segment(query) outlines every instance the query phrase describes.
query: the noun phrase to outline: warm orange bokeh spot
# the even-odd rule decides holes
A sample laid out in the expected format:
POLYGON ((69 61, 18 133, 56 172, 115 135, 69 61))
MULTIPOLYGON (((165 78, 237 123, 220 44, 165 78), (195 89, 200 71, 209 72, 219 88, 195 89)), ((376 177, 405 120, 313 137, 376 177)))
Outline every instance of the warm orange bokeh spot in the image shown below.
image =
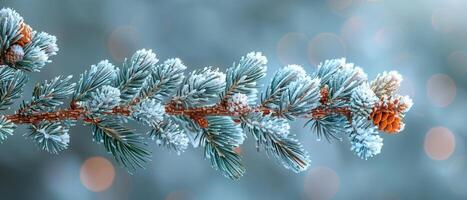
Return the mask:
POLYGON ((109 35, 107 46, 108 44, 108 49, 113 59, 117 61, 121 62, 129 55, 135 50, 135 46, 138 40, 138 35, 134 27, 130 26, 122 26, 117 28, 109 35))
POLYGON ((426 153, 431 159, 438 160, 443 160, 447 159, 451 156, 455 149, 455 137, 451 131, 444 127, 436 127, 429 130, 425 137, 424 148, 426 153))
POLYGON ((311 169, 306 177, 304 186, 305 192, 307 199, 320 200, 325 200, 330 199, 338 192, 340 183, 340 179, 335 171, 327 167, 316 167, 311 169))
POLYGON ((303 61, 307 61, 307 55, 308 37, 303 33, 291 32, 284 35, 279 41, 277 45, 276 51, 278 58, 281 62, 281 63, 285 65, 293 63, 296 64, 300 63, 303 61))
POLYGON ((312 64, 316 65, 326 60, 344 57, 346 56, 346 46, 343 39, 339 36, 333 33, 320 33, 315 36, 311 40, 308 45, 308 49, 309 59, 312 64))
POLYGON ((430 101, 435 105, 441 107, 445 107, 452 103, 454 101, 456 94, 457 89, 454 80, 447 75, 443 74, 436 74, 432 76, 428 79, 427 86, 427 94, 430 101))
POLYGON ((113 165, 106 159, 102 157, 91 157, 85 161, 81 167, 80 174, 80 178, 83 185, 88 189, 95 192, 99 192, 104 191, 109 188, 112 184, 115 176, 115 171, 113 165))

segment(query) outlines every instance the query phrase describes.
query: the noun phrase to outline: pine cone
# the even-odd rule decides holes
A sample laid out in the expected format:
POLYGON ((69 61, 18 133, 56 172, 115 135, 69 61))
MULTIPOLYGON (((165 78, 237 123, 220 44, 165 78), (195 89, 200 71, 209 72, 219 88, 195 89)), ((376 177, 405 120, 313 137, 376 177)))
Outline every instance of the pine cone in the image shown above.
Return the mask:
POLYGON ((23 48, 19 45, 12 45, 8 50, 5 55, 5 60, 7 63, 14 64, 18 62, 23 60, 24 55, 24 51, 23 48))
POLYGON ((373 121, 373 123, 377 126, 379 130, 389 133, 394 134, 399 132, 401 127, 401 119, 397 112, 381 109, 376 109, 371 113, 370 117, 373 121))
POLYGON ((389 97, 383 96, 378 104, 375 105, 371 114, 370 113, 370 118, 376 126, 378 126, 379 130, 392 134, 395 134, 401 131, 405 126, 402 120, 405 112, 409 110, 412 105, 411 99, 407 97, 397 95, 394 97, 389 97))
POLYGON ((23 22, 21 25, 20 31, 22 36, 16 43, 17 44, 23 47, 30 42, 31 42, 32 38, 32 28, 30 26, 23 22))

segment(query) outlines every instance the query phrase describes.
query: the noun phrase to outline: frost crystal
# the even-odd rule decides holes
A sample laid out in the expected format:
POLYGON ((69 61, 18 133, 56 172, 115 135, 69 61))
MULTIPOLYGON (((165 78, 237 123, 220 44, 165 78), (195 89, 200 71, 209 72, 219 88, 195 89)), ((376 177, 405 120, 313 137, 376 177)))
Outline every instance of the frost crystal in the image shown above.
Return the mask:
POLYGON ((47 132, 46 129, 40 129, 36 132, 43 134, 40 136, 35 136, 38 137, 44 137, 38 141, 41 142, 47 142, 44 140, 52 140, 55 142, 63 144, 64 146, 68 146, 70 139, 68 132, 66 132, 60 135, 53 135, 47 132))
POLYGON ((393 95, 400 86, 400 84, 403 80, 401 75, 396 71, 391 71, 389 72, 383 72, 383 74, 378 74, 378 75, 375 80, 374 79, 371 83, 371 88, 375 93, 378 97, 389 96, 393 96, 393 95))
POLYGON ((398 105, 399 111, 405 113, 409 111, 413 105, 413 100, 408 96, 399 96, 398 101, 399 101, 398 105))
POLYGON ((274 130, 275 128, 277 131, 277 133, 283 136, 287 136, 289 133, 290 127, 289 122, 288 124, 286 120, 277 120, 277 122, 274 122, 274 120, 272 120, 265 124, 264 123, 265 128, 274 130), (278 122, 280 123, 277 123, 278 122))
POLYGON ((363 69, 359 67, 355 67, 354 70, 355 78, 359 80, 366 80, 364 81, 368 80, 367 74, 363 71, 363 69))
POLYGON ((44 41, 45 39, 47 42, 45 47, 44 48, 44 52, 49 56, 51 56, 56 55, 59 50, 58 45, 56 43, 57 40, 56 37, 47 33, 42 32, 41 34, 40 32, 40 36, 44 37, 44 41))
POLYGON ((2 142, 9 136, 13 135, 13 132, 16 126, 16 125, 9 120, 4 117, 5 116, 0 116, 0 142, 2 142))
POLYGON ((307 74, 305 70, 299 65, 288 65, 284 68, 284 72, 287 73, 292 73, 296 75, 296 77, 298 80, 303 79, 307 77, 307 74))
POLYGON ((246 57, 247 60, 253 60, 257 62, 262 65, 268 64, 267 63, 268 61, 266 57, 261 54, 263 53, 259 52, 251 52, 247 54, 246 57))
POLYGON ((62 150, 67 149, 70 141, 70 137, 68 133, 69 129, 63 126, 58 123, 52 123, 44 121, 40 123, 31 127, 31 133, 24 135, 31 139, 42 149, 55 154, 62 150))
POLYGON ((201 70, 196 70, 189 74, 189 76, 184 79, 182 85, 177 92, 177 96, 175 96, 174 100, 189 106, 197 105, 205 103, 209 101, 209 99, 216 97, 221 93, 225 86, 226 75, 217 69, 213 69, 210 67, 206 67, 201 70))
POLYGON ((112 64, 107 60, 103 60, 96 65, 92 65, 90 70, 89 73, 91 77, 93 75, 100 71, 105 72, 112 72, 112 77, 110 78, 114 79, 116 75, 117 70, 116 70, 114 65, 112 64))
POLYGON ((264 117, 260 116, 263 114, 259 113, 254 113, 248 118, 255 119, 249 123, 253 126, 259 127, 262 131, 267 132, 272 132, 279 135, 286 137, 290 134, 289 133, 290 126, 287 120, 283 118, 279 118, 271 117, 269 114, 268 117, 264 117))
POLYGON ((185 150, 187 149, 189 143, 189 139, 187 135, 182 132, 170 132, 166 133, 162 133, 156 141, 157 145, 162 145, 173 148, 173 149, 177 151, 177 154, 179 154, 185 150))
POLYGON ((48 56, 44 51, 40 51, 40 48, 36 47, 35 50, 36 48, 38 52, 37 53, 36 58, 36 62, 43 63, 47 62, 49 57, 48 56))
POLYGON ((195 74, 190 78, 200 81, 198 82, 205 82, 207 78, 213 78, 212 84, 215 85, 224 85, 225 83, 225 79, 226 75, 223 72, 219 71, 219 68, 211 69, 213 68, 205 67, 203 71, 205 73, 195 74))
MULTIPOLYGON (((318 66, 316 73, 308 75, 300 65, 291 65, 278 69, 265 89, 258 96, 258 80, 266 76, 267 58, 259 52, 252 52, 244 56, 224 73, 212 67, 191 71, 186 77, 183 72, 187 67, 178 59, 170 59, 156 67, 158 60, 152 50, 141 49, 125 61, 120 69, 116 69, 109 61, 103 60, 82 73, 77 84, 69 82, 71 77, 60 76, 52 80, 36 84, 31 101, 24 100, 14 114, 0 117, 0 143, 12 134, 17 124, 28 124, 31 130, 24 135, 43 149, 55 154, 67 148, 70 141, 69 130, 77 120, 92 126, 93 140, 104 146, 117 162, 132 171, 151 159, 145 138, 125 125, 128 119, 150 126, 149 136, 162 146, 178 153, 185 151, 190 140, 194 147, 202 147, 212 167, 231 179, 237 179, 245 173, 240 154, 234 150, 242 144, 248 133, 253 135, 258 149, 264 149, 268 156, 273 157, 286 168, 298 172, 305 170, 310 166, 309 154, 291 132, 289 122, 299 118, 308 118, 312 129, 320 137, 338 138, 339 133, 345 133, 349 138, 352 151, 362 158, 367 159, 380 153, 384 141, 378 134, 377 130, 393 134, 400 132, 404 127, 402 119, 413 103, 409 97, 395 94, 403 78, 395 71, 381 73, 370 85, 364 71, 352 63, 346 63, 345 58, 328 60, 318 66), (69 109, 56 108, 72 95, 69 109), (260 95, 260 102, 255 101, 260 95)), ((29 72, 40 71, 45 64, 50 62, 49 57, 58 53, 56 36, 32 30, 19 14, 11 9, 3 8, 0 13, 0 110, 8 110, 14 100, 21 97, 29 72)))
POLYGON ((170 66, 174 69, 170 69, 173 71, 182 71, 186 69, 186 67, 179 58, 171 58, 173 59, 169 59, 164 62, 164 65, 169 66, 170 66))
POLYGON ((90 94, 90 100, 87 101, 85 107, 89 110, 93 112, 102 112, 109 111, 120 104, 120 90, 117 88, 111 86, 105 85, 90 94))
POLYGON ((375 126, 372 125, 366 118, 362 117, 355 117, 352 122, 353 131, 350 135, 351 141, 350 140, 351 146, 351 150, 355 152, 359 157, 365 160, 374 156, 380 153, 383 145, 383 139, 379 136, 375 126))
POLYGON ((359 157, 363 159, 367 159, 372 157, 380 153, 383 145, 383 140, 379 135, 371 133, 372 132, 363 132, 363 133, 355 135, 351 142, 351 150, 355 152, 359 157))
POLYGON ((149 125, 159 122, 163 120, 163 115, 165 114, 165 110, 164 106, 154 99, 147 99, 140 102, 140 103, 133 107, 132 117, 139 121, 143 122, 149 125))
POLYGON ((0 42, 1 46, 1 48, 5 48, 4 47, 3 45, 15 43, 14 42, 19 39, 21 32, 17 29, 22 25, 19 25, 23 22, 23 18, 15 11, 9 8, 2 8, 0 11, 0 21, 1 25, 3 25, 0 29, 2 30, 0 34, 2 39, 0 42))
POLYGON ((236 93, 230 97, 227 103, 228 108, 230 112, 240 111, 241 110, 249 107, 248 102, 248 96, 242 93, 236 93))
POLYGON ((356 88, 352 93, 351 98, 351 107, 352 113, 365 117, 368 117, 372 111, 373 106, 378 102, 378 99, 367 83, 364 83, 356 88))
POLYGON ((160 60, 156 57, 158 56, 150 49, 148 50, 144 49, 140 49, 142 50, 138 50, 133 56, 133 58, 139 58, 138 60, 134 60, 141 66, 153 66, 160 60))

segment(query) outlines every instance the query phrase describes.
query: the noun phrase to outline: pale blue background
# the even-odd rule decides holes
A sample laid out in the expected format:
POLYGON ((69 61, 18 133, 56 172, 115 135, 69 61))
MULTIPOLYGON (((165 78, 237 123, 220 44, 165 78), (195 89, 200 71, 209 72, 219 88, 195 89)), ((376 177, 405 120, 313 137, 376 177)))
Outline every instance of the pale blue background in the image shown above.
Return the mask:
MULTIPOLYGON (((123 0, 43 0, 39 1, 13 0, 1 0, 1 6, 11 7, 19 12, 33 28, 57 35, 60 52, 41 74, 34 74, 26 92, 30 92, 34 81, 50 78, 63 74, 78 74, 104 58, 118 64, 124 55, 128 55, 140 48, 152 48, 161 59, 180 57, 190 70, 211 65, 225 68, 249 51, 261 51, 269 58, 269 74, 286 63, 301 63, 308 72, 315 70, 316 58, 310 62, 308 50, 309 42, 315 39, 313 49, 321 53, 318 59, 346 56, 348 60, 362 66, 371 79, 384 70, 399 70, 407 80, 402 93, 413 95, 415 105, 407 117, 407 129, 398 136, 385 135, 382 155, 368 161, 360 160, 350 152, 348 143, 316 141, 316 136, 299 121, 293 124, 292 129, 311 153, 312 167, 323 166, 333 170, 339 177, 339 188, 333 199, 467 199, 467 163, 459 157, 465 156, 466 72, 466 65, 451 64, 448 59, 451 52, 467 50, 465 14, 461 11, 467 9, 467 3, 455 1, 415 0, 386 0, 374 1, 354 0, 341 11, 332 6, 334 1, 227 0, 223 1, 206 0, 202 1, 178 0, 163 1, 123 0), (429 129, 438 126, 449 128, 456 138, 456 147, 452 156, 443 162, 429 159, 423 148, 424 138, 429 129), (451 76, 458 88, 454 101, 444 108, 434 105, 427 96, 427 80, 437 72, 451 76), (437 31, 437 15, 432 15, 440 8, 448 9, 455 30, 437 31), (353 29, 348 27, 349 19, 364 24, 353 29), (331 33, 323 41, 314 37, 323 32, 331 33), (290 32, 299 33, 290 39, 280 39, 290 32)), ((254 143, 251 136, 242 149, 247 172, 238 182, 224 178, 211 168, 199 149, 190 149, 179 157, 155 146, 153 160, 146 168, 131 176, 118 167, 114 183, 107 191, 96 193, 87 190, 81 183, 79 177, 80 166, 88 157, 99 155, 110 158, 101 146, 92 143, 89 127, 75 127, 71 132, 71 148, 56 156, 42 151, 21 137, 25 129, 21 129, 0 146, 0 199, 178 199, 236 199, 308 199, 304 182, 309 171, 297 174, 284 169, 254 149, 254 143)))

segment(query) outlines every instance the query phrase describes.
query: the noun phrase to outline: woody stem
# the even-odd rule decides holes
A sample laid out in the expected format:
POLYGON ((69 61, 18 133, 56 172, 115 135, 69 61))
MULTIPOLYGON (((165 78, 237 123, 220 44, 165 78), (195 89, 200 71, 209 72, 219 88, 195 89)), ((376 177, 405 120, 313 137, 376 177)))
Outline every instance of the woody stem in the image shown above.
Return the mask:
MULTIPOLYGON (((263 106, 251 107, 244 108, 240 110, 229 110, 227 106, 222 102, 214 105, 191 108, 185 108, 176 104, 172 101, 165 105, 165 110, 166 114, 171 115, 186 116, 195 119, 200 119, 209 116, 226 116, 237 117, 254 112, 260 112, 264 114, 279 115, 276 111, 267 108, 263 106)), ((50 112, 40 112, 28 114, 24 113, 22 109, 16 114, 6 116, 7 119, 16 124, 35 124, 45 120, 47 121, 77 120, 82 119, 88 122, 99 122, 99 119, 90 119, 86 117, 87 112, 83 107, 78 107, 76 103, 72 101, 70 108, 62 109, 50 112)), ((335 108, 331 108, 320 106, 310 111, 304 118, 320 119, 332 114, 339 114, 345 116, 350 119, 351 112, 347 107, 335 108)), ((130 116, 132 111, 130 107, 140 101, 139 99, 135 99, 128 105, 115 107, 110 111, 103 114, 111 115, 130 116)), ((321 104, 326 104, 328 100, 325 98, 327 90, 322 90, 321 104)))
MULTIPOLYGON (((237 117, 252 112, 260 112, 266 114, 276 115, 277 113, 273 110, 262 107, 252 108, 248 108, 241 110, 231 111, 226 107, 220 104, 216 104, 211 106, 188 108, 177 107, 172 104, 167 104, 165 107, 166 114, 172 115, 187 116, 193 118, 202 118, 208 116, 228 116, 237 117)), ((34 124, 44 120, 49 121, 76 120, 81 119, 88 120, 85 115, 88 112, 83 108, 79 107, 77 108, 71 108, 61 109, 51 112, 47 112, 27 114, 21 113, 6 116, 7 119, 17 124, 34 124)), ((350 116, 350 110, 347 108, 327 108, 319 107, 310 111, 304 118, 312 118, 319 119, 331 114, 340 114, 346 116, 350 116)), ((110 115, 116 115, 127 116, 131 115, 131 109, 127 106, 123 106, 119 107, 115 107, 111 112, 104 113, 110 115)))

